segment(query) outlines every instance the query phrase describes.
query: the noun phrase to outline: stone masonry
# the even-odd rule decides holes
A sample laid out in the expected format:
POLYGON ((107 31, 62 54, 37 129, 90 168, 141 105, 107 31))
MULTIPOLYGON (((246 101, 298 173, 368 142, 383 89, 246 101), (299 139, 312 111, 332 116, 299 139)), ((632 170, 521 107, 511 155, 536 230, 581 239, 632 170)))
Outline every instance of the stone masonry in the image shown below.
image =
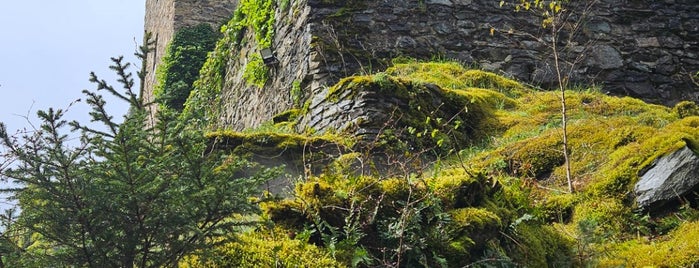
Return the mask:
MULTIPOLYGON (((259 51, 248 29, 246 45, 228 65, 225 84, 222 94, 223 104, 219 126, 236 130, 258 126, 278 113, 299 105, 306 100, 316 100, 312 107, 320 105, 327 88, 344 76, 382 71, 394 57, 405 56, 421 59, 452 59, 544 87, 551 87, 554 82, 548 30, 540 28, 540 20, 525 12, 513 12, 513 7, 500 7, 498 0, 392 0, 370 1, 290 0, 289 8, 276 10, 276 33, 273 45, 280 63, 272 68, 269 79, 262 89, 247 85, 242 76, 249 55, 259 51), (294 85, 301 86, 301 95, 293 96, 294 85)), ((612 94, 638 97, 650 102, 672 105, 680 100, 699 101, 699 88, 688 79, 691 73, 699 71, 699 7, 694 0, 664 0, 660 1, 638 0, 598 0, 591 8, 580 30, 572 33, 567 28, 562 37, 570 42, 559 42, 560 47, 572 45, 562 51, 563 68, 573 67, 569 72, 572 83, 593 84, 612 94)), ((233 12, 236 2, 179 0, 147 0, 146 28, 158 38, 153 62, 157 64, 172 33, 185 22, 189 23, 222 21, 233 12)), ((570 21, 582 17, 578 12, 570 21)), ((152 89, 153 78, 148 85, 152 89)))
POLYGON ((152 51, 147 60, 147 76, 145 80, 145 99, 148 103, 153 100, 153 91, 156 81, 156 68, 160 63, 168 45, 172 39, 176 31, 184 27, 195 26, 201 23, 207 23, 212 25, 216 29, 229 20, 237 4, 238 0, 146 0, 146 12, 144 24, 145 31, 151 33, 155 43, 152 51))

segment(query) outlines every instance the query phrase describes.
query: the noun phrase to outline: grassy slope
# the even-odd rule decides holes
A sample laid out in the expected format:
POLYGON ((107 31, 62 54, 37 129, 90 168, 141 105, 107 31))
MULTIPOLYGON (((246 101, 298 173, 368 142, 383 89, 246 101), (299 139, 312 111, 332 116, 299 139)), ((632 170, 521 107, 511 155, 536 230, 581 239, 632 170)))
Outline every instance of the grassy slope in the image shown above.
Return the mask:
MULTIPOLYGON (((415 235, 425 237, 425 247, 415 244, 413 250, 393 252, 424 256, 425 261, 403 258, 402 261, 436 265, 444 261, 452 265, 464 265, 477 261, 497 260, 531 266, 560 264, 581 265, 651 265, 680 266, 698 262, 699 213, 688 205, 664 216, 653 218, 635 211, 629 195, 640 171, 658 157, 691 143, 694 149, 699 138, 699 119, 694 105, 684 103, 674 109, 645 103, 637 99, 612 97, 590 89, 576 89, 568 92, 569 126, 572 171, 577 193, 565 193, 563 158, 561 153, 560 104, 559 93, 533 90, 511 80, 486 72, 466 69, 455 63, 427 63, 407 62, 396 65, 380 75, 420 83, 434 83, 446 91, 464 96, 470 106, 476 105, 490 117, 479 123, 479 138, 438 162, 429 170, 400 177, 364 176, 352 175, 349 169, 352 157, 342 158, 325 173, 297 185, 295 198, 265 203, 266 217, 278 227, 294 235, 281 238, 272 234, 280 230, 265 228, 243 240, 245 250, 225 253, 239 256, 264 255, 265 248, 254 247, 255 243, 290 240, 314 244, 312 251, 325 257, 332 256, 345 265, 356 263, 378 265, 383 261, 396 261, 390 257, 376 258, 376 252, 398 247, 385 233, 392 231, 381 222, 405 223, 400 215, 409 210, 421 213, 411 216, 419 220, 410 227, 416 227, 415 235), (333 242, 322 240, 333 236, 338 240, 333 242), (439 251, 429 253, 426 248, 439 251), (395 205, 402 202, 410 205, 395 205)), ((253 135, 275 135, 273 126, 253 135)), ((308 250, 296 244, 300 251, 308 250)))

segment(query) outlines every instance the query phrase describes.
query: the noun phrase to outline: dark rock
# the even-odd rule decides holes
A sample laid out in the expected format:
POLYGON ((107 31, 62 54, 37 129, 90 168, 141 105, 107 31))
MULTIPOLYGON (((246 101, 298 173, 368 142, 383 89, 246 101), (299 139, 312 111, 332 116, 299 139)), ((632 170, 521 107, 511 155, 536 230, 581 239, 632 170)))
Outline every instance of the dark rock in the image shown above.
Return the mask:
POLYGON ((632 96, 639 97, 643 97, 647 98, 654 97, 656 92, 651 84, 647 82, 629 82, 625 84, 625 85, 627 89, 631 94, 632 96))
POLYGON ((427 4, 441 5, 448 6, 453 6, 453 3, 449 0, 427 0, 426 3, 427 4))
POLYGON ((607 45, 600 45, 595 47, 591 50, 592 58, 591 56, 592 62, 589 64, 597 67, 601 69, 615 69, 623 66, 623 61, 619 51, 612 47, 607 45))
POLYGON ((399 36, 396 42, 396 47, 401 48, 413 48, 417 46, 417 44, 416 40, 409 36, 399 36))
POLYGON ((640 208, 651 211, 655 211, 662 208, 666 204, 693 192, 699 185, 699 155, 686 146, 681 149, 670 154, 659 158, 655 162, 640 178, 634 189, 636 200, 640 208))
POLYGON ((452 32, 452 30, 450 26, 446 23, 440 23, 438 24, 437 24, 433 27, 435 31, 439 34, 444 35, 451 34, 452 32))

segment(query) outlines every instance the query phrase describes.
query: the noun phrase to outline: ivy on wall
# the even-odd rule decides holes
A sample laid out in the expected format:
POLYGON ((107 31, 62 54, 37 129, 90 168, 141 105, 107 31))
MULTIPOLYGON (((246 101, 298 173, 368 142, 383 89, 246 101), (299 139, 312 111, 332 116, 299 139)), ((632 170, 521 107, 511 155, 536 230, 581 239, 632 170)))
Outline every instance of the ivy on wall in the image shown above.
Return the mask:
POLYGON ((176 32, 169 46, 163 59, 162 67, 158 69, 158 83, 155 91, 156 101, 165 106, 178 110, 182 110, 187 99, 193 88, 193 84, 199 77, 199 72, 207 58, 207 54, 215 48, 216 41, 220 35, 214 31, 210 25, 202 23, 196 26, 182 28, 176 32))
MULTIPOLYGON (((212 103, 218 103, 221 90, 225 82, 226 68, 229 61, 239 57, 239 52, 243 45, 250 41, 244 38, 247 30, 253 30, 254 38, 258 48, 270 47, 274 38, 275 30, 274 26, 276 21, 275 16, 277 0, 241 0, 230 21, 221 27, 221 32, 223 36, 218 42, 201 69, 200 76, 194 84, 194 91, 185 105, 184 110, 186 114, 195 115, 203 120, 218 119, 216 108, 212 103)), ((244 78, 248 84, 262 88, 268 77, 268 67, 260 63, 261 59, 254 59, 257 54, 251 53, 245 71, 244 78)))

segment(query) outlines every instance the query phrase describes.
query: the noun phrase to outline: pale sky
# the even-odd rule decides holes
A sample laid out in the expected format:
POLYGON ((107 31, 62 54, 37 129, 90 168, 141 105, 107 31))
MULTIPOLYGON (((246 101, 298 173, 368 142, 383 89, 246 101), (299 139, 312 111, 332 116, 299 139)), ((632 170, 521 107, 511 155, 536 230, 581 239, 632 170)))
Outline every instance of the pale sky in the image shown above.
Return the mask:
MULTIPOLYGON (((111 63, 110 57, 123 56, 137 67, 141 66, 133 55, 137 47, 142 42, 145 7, 145 0, 0 0, 0 121, 5 123, 11 133, 19 129, 30 128, 27 122, 22 116, 28 115, 36 123, 36 110, 45 110, 51 107, 63 109, 78 98, 86 99, 81 92, 85 89, 95 89, 94 85, 88 81, 90 72, 95 71, 97 75, 117 86, 113 72, 107 68, 111 63)), ((66 119, 89 122, 89 107, 85 102, 78 102, 70 108, 66 119)), ((117 119, 127 111, 127 105, 122 102, 113 101, 108 103, 108 107, 117 119)), ((8 206, 4 197, 0 195, 0 213, 8 206)), ((132 68, 135 77, 136 68, 132 68)))
MULTIPOLYGON (((80 91, 95 88, 88 80, 90 71, 95 71, 97 75, 108 81, 114 81, 113 72, 107 68, 111 64, 110 57, 124 55, 128 61, 140 66, 133 55, 138 44, 142 43, 145 0, 0 0, 0 120, 13 130, 27 126, 26 120, 17 115, 29 115, 34 118, 37 110, 51 107, 64 108, 78 98, 85 99, 80 91)), ((68 114, 69 119, 88 120, 89 107, 83 102, 73 105, 68 114)), ((114 101, 110 106, 115 114, 122 115, 126 110, 126 106, 122 103, 114 101)), ((138 69, 132 68, 133 73, 138 69)))

